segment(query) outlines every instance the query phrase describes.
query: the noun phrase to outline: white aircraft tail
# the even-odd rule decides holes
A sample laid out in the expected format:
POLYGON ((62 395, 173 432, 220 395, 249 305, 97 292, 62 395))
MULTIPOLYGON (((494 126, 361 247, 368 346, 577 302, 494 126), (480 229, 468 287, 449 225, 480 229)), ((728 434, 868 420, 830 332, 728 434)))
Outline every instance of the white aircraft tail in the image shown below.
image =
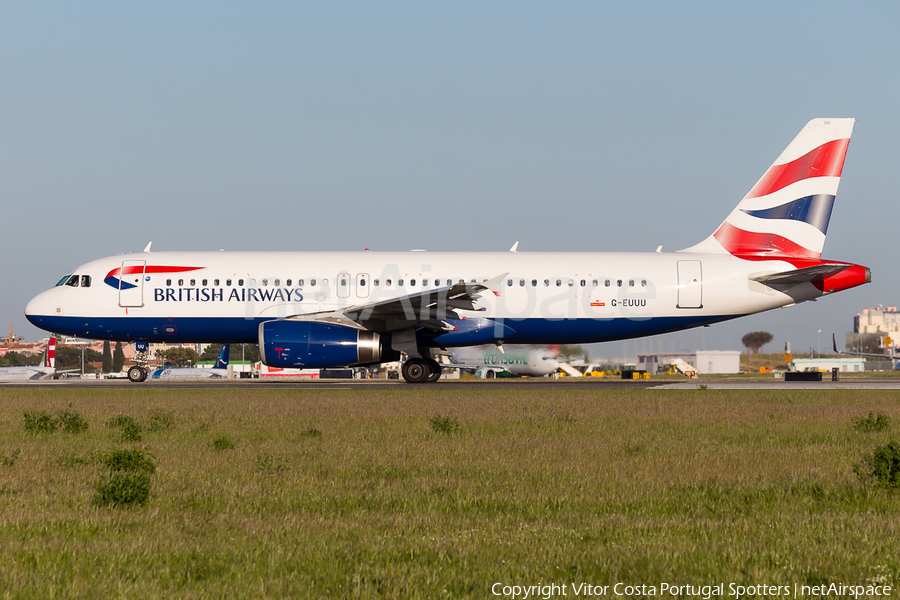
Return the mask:
POLYGON ((713 234, 703 242, 682 251, 689 252, 722 254, 727 253, 751 260, 761 260, 778 257, 818 259, 821 255, 844 162, 855 119, 814 119, 807 124, 713 234))

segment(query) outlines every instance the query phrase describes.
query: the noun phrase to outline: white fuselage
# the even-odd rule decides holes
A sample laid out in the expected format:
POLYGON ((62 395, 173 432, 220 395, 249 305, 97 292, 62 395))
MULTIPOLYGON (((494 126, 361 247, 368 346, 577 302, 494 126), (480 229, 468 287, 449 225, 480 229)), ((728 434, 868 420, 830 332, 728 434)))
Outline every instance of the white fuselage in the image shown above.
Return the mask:
MULTIPOLYGON (((506 274, 493 293, 484 292, 478 302, 481 311, 458 311, 462 318, 483 318, 502 322, 514 332, 503 341, 518 344, 589 343, 651 335, 713 323, 818 297, 825 293, 808 283, 792 287, 786 293, 748 279, 752 276, 789 270, 795 266, 783 260, 744 260, 728 254, 654 253, 413 252, 179 252, 126 254, 92 261, 73 270, 71 278, 35 297, 26 308, 28 320, 45 330, 88 338, 128 341, 256 343, 260 322, 372 304, 466 281, 482 282, 506 274)), ((452 335, 433 345, 455 346, 452 335)))
POLYGON ((51 367, 26 366, 20 367, 8 367, 0 368, 0 381, 22 381, 46 379, 52 378, 55 373, 55 369, 51 367))
POLYGON ((494 345, 488 345, 469 348, 455 349, 449 353, 452 365, 466 368, 475 369, 476 373, 491 370, 499 372, 506 371, 513 375, 538 377, 554 374, 560 366, 556 353, 545 347, 533 346, 503 345, 502 350, 494 345))

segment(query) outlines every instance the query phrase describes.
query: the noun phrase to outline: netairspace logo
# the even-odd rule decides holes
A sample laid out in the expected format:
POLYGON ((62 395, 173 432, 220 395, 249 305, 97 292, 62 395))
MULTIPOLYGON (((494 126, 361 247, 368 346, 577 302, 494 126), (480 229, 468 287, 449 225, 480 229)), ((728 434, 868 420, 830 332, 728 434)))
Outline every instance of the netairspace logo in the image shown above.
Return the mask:
POLYGON ((499 582, 492 584, 491 595, 521 600, 539 599, 546 600, 557 597, 563 597, 654 596, 678 598, 700 598, 704 600, 715 598, 743 599, 820 597, 853 598, 890 596, 892 586, 876 585, 849 585, 838 583, 818 585, 741 585, 737 584, 681 585, 665 583, 653 585, 617 583, 613 585, 595 585, 584 583, 517 585, 499 582))

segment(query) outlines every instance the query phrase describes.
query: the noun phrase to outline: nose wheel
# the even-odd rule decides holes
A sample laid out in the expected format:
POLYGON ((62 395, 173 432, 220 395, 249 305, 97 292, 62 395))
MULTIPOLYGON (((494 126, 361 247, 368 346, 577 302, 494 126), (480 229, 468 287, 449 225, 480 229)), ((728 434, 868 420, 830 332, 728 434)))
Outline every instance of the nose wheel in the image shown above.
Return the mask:
POLYGON ((136 383, 142 382, 146 380, 148 376, 147 370, 142 367, 138 366, 132 366, 128 371, 128 378, 131 382, 136 383))

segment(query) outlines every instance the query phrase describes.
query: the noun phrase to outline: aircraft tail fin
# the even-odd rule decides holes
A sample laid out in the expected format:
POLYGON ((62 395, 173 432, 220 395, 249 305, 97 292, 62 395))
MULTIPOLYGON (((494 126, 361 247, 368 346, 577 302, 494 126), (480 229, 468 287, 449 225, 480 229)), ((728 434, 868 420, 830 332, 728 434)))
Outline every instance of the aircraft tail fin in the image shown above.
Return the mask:
POLYGON ((229 363, 230 351, 230 345, 228 344, 223 345, 219 355, 213 367, 217 369, 226 369, 229 363))
POLYGON ((44 360, 44 367, 55 368, 55 360, 56 338, 53 336, 51 336, 48 341, 47 347, 45 351, 44 360))
POLYGON ((762 260, 779 257, 818 259, 821 255, 855 119, 821 119, 813 119, 805 126, 714 233, 704 241, 682 252, 729 254, 750 260, 762 260))

